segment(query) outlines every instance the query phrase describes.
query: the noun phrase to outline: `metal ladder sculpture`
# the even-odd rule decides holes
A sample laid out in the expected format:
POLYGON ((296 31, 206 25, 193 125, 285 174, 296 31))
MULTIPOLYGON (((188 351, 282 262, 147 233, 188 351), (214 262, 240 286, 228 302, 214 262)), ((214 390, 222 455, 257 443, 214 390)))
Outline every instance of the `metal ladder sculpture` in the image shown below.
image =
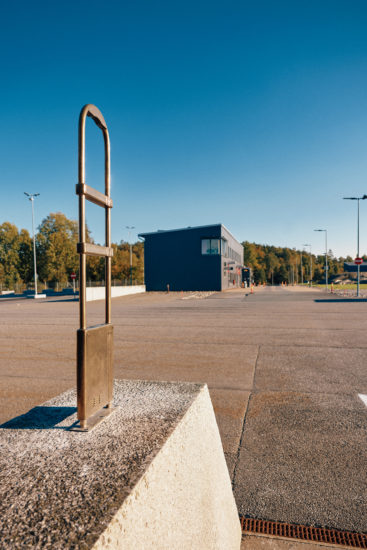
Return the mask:
POLYGON ((78 183, 76 187, 76 192, 79 197, 79 242, 76 247, 80 257, 79 280, 79 297, 80 327, 77 331, 77 399, 78 419, 81 426, 74 428, 79 431, 88 431, 112 412, 113 386, 113 327, 111 323, 111 259, 113 252, 111 246, 110 215, 113 204, 110 195, 110 145, 108 129, 103 116, 96 106, 89 104, 82 108, 79 119, 78 183), (86 259, 88 255, 105 257, 105 324, 87 327, 86 320, 86 259), (87 116, 91 117, 103 133, 105 154, 105 195, 85 184, 85 126, 87 116), (105 209, 105 247, 86 242, 85 199, 105 209))

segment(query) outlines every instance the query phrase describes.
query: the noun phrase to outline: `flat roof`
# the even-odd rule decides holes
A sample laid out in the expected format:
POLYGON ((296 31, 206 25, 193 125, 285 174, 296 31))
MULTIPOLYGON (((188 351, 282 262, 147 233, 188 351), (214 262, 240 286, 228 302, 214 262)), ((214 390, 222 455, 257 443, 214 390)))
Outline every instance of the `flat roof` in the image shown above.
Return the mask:
POLYGON ((190 226, 183 228, 172 229, 166 230, 159 230, 151 232, 140 233, 139 232, 138 237, 144 237, 148 235, 154 235, 162 233, 171 232, 199 229, 204 228, 217 227, 219 226, 224 228, 232 237, 234 239, 241 244, 233 235, 228 229, 228 228, 221 223, 217 223, 215 224, 211 224, 199 226, 190 226))

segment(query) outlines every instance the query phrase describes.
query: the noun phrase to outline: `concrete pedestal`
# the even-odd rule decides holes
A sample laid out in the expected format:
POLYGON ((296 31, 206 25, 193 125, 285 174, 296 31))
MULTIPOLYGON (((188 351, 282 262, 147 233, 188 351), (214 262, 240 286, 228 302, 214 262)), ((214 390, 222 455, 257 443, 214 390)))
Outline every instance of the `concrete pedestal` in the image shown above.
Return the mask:
POLYGON ((214 414, 206 385, 115 380, 115 405, 119 408, 90 433, 72 432, 68 428, 76 422, 75 392, 70 390, 0 427, 0 469, 1 475, 0 498, 0 538, 3 548, 97 549, 170 550, 239 549, 241 537, 240 525, 214 414))

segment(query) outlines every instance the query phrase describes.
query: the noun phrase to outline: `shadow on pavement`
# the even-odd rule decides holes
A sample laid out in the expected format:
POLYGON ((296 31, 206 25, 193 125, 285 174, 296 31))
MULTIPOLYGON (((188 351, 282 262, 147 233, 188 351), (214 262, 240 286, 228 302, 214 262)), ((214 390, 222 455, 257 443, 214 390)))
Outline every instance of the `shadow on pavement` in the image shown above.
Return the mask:
POLYGON ((71 302, 69 301, 78 302, 79 300, 80 299, 75 299, 72 297, 68 298, 60 299, 47 299, 41 302, 42 303, 48 303, 65 302, 71 302))
POLYGON ((344 302, 367 302, 367 298, 336 298, 334 299, 315 299, 314 301, 318 303, 323 302, 321 303, 339 302, 337 303, 344 302))
POLYGON ((14 418, 0 425, 0 428, 17 430, 26 429, 30 430, 37 429, 67 429, 70 427, 57 427, 58 424, 76 412, 76 407, 56 407, 38 406, 31 409, 31 410, 24 414, 14 418))

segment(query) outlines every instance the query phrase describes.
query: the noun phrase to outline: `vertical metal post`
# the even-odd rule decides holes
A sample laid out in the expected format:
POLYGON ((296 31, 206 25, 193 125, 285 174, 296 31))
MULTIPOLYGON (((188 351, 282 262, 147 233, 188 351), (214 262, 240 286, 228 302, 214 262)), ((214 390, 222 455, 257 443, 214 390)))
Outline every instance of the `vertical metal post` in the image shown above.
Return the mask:
POLYGON ((325 229, 325 264, 326 282, 326 292, 328 292, 328 260, 327 241, 327 229, 325 229))
POLYGON ((131 234, 131 230, 136 228, 134 227, 136 226, 125 226, 128 231, 128 238, 130 250, 130 286, 132 286, 132 251, 131 234))
MULTIPOLYGON (((86 329, 86 254, 79 254, 79 301, 80 323, 80 329, 86 329)), ((85 120, 80 116, 79 123, 79 152, 78 175, 78 180, 79 184, 85 184, 85 135, 84 128, 85 120)), ((78 205, 79 209, 79 242, 86 242, 85 221, 85 194, 79 194, 79 201, 78 205)))
MULTIPOLYGON (((358 204, 357 211, 357 258, 359 258, 359 203, 360 199, 358 197, 357 202, 357 206, 358 204)), ((360 295, 360 266, 361 265, 357 264, 357 297, 361 296, 360 295)))
POLYGON ((132 286, 132 244, 130 241, 130 286, 132 286))
MULTIPOLYGON (((367 195, 365 193, 363 196, 359 197, 345 197, 342 199, 347 200, 357 200, 358 205, 357 206, 357 258, 359 258, 359 248, 360 250, 359 243, 359 218, 360 208, 359 201, 367 199, 367 195)), ((357 264, 357 297, 361 296, 360 295, 360 266, 361 265, 357 264)))
MULTIPOLYGON (((105 275, 106 303, 105 320, 106 324, 111 324, 111 257, 107 255, 105 263, 105 275)), ((105 192, 106 196, 110 196, 110 142, 107 127, 103 131, 105 150, 105 192)), ((111 247, 111 208, 105 208, 105 227, 106 239, 105 246, 109 248, 111 247)))
POLYGON ((37 296, 37 275, 36 256, 36 252, 35 233, 34 212, 34 198, 40 195, 39 194, 39 193, 34 194, 30 194, 26 192, 23 193, 28 197, 28 198, 31 202, 32 212, 32 224, 33 244, 33 248, 34 270, 35 292, 35 296, 37 296))
POLYGON ((301 276, 301 285, 303 285, 303 271, 302 256, 302 250, 300 253, 300 260, 301 276))
POLYGON ((312 287, 313 270, 312 269, 312 255, 311 244, 310 247, 310 287, 312 287))
POLYGON ((34 197, 32 196, 30 200, 31 200, 32 210, 32 224, 33 240, 33 244, 34 264, 34 270, 35 290, 35 295, 37 295, 37 276, 36 257, 36 251, 35 234, 34 215, 34 197))
POLYGON ((319 232, 325 232, 325 277, 326 289, 326 293, 328 290, 328 262, 327 257, 328 259, 327 246, 327 229, 314 229, 314 231, 319 232))
POLYGON ((307 243, 302 246, 306 247, 310 247, 310 271, 309 275, 310 279, 310 287, 312 287, 312 251, 311 244, 310 244, 307 243))
POLYGON ((111 216, 110 211, 113 205, 110 196, 110 144, 107 126, 101 112, 94 105, 88 104, 82 108, 79 119, 79 138, 78 181, 76 192, 79 196, 79 242, 76 247, 80 256, 79 273, 79 293, 80 327, 77 333, 77 383, 78 417, 80 421, 80 428, 74 428, 83 431, 90 429, 105 417, 104 408, 110 414, 113 394, 113 328, 111 324, 111 259, 113 252, 111 245, 111 216), (86 255, 105 257, 105 324, 87 328, 86 313, 86 255), (87 116, 91 117, 102 131, 104 139, 105 161, 105 195, 85 184, 85 125, 87 116), (86 242, 85 200, 105 208, 105 247, 86 242))

